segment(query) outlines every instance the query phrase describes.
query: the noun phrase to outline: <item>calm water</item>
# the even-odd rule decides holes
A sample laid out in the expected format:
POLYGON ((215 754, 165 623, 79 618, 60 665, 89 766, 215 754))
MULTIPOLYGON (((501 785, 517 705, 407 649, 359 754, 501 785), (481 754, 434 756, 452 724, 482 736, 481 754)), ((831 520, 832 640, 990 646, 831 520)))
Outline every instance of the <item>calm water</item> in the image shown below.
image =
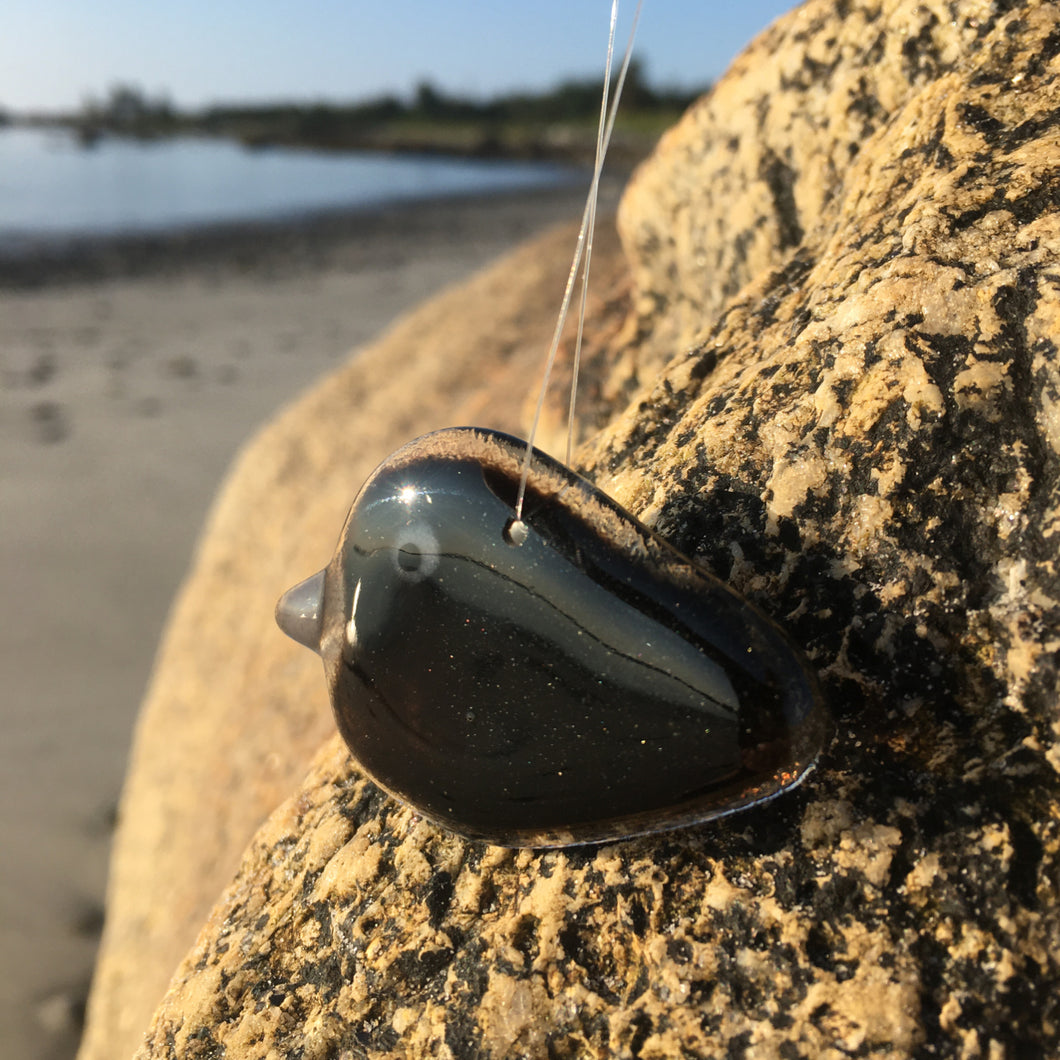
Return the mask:
POLYGON ((355 208, 381 203, 456 194, 543 187, 570 179, 571 170, 547 164, 448 159, 439 157, 328 153, 280 148, 249 150, 228 141, 193 138, 147 142, 104 139, 88 150, 81 147, 73 136, 59 130, 0 129, 0 246, 29 240, 77 235, 152 231, 223 222, 276 219, 330 209, 355 208))

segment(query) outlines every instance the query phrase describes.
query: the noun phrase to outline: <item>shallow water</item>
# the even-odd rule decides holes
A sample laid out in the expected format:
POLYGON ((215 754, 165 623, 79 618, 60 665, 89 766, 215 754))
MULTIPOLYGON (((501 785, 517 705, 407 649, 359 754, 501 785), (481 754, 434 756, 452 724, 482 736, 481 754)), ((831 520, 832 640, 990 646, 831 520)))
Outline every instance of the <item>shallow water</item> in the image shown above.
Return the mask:
POLYGON ((27 241, 64 236, 154 232, 181 227, 288 218, 309 213, 452 195, 545 187, 571 180, 573 170, 553 164, 368 153, 336 153, 276 147, 251 150, 231 141, 189 137, 152 141, 105 138, 86 148, 68 131, 56 129, 0 128, 0 245, 9 253, 27 241))

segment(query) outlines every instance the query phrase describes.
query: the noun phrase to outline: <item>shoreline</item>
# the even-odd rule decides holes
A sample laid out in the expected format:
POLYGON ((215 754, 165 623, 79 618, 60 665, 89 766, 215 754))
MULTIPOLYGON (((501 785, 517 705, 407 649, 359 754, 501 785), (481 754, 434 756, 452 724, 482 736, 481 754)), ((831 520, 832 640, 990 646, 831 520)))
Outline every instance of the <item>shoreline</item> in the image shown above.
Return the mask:
MULTIPOLYGON (((186 226, 140 232, 21 235, 6 250, 0 243, 0 290, 36 289, 135 277, 171 276, 192 269, 229 267, 246 274, 272 274, 294 268, 365 267, 364 259, 351 251, 351 243, 396 242, 412 252, 418 239, 436 240, 482 224, 490 214, 505 225, 514 209, 526 217, 529 225, 571 209, 570 219, 578 218, 591 175, 585 173, 584 180, 573 178, 536 188, 460 193, 345 208, 296 213, 258 220, 186 226)), ((604 175, 601 195, 614 203, 628 175, 604 175)))
MULTIPOLYGON (((0 1037, 11 1056, 73 1057, 101 926, 110 835, 135 720, 165 619, 219 483, 243 442, 297 394, 352 356, 399 316, 449 284, 460 281, 542 229, 581 217, 584 190, 569 188, 422 203, 300 224, 97 245, 64 259, 41 259, 16 283, 0 281, 0 444, 7 458, 0 482, 0 596, 19 603, 17 617, 0 628, 0 671, 5 675, 7 738, 0 747, 0 835, 11 871, 0 876, 0 944, 6 974, 0 977, 0 1037)), ((617 197, 618 182, 608 186, 609 211, 617 197)))

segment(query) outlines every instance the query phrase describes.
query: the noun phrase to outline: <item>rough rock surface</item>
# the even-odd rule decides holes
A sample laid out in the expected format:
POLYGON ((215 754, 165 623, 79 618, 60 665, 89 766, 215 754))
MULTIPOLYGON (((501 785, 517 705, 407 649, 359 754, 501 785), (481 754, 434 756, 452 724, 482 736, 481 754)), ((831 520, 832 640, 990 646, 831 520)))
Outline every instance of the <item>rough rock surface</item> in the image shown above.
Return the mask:
MULTIPOLYGON (((838 729, 816 775, 795 793, 722 823, 595 849, 515 853, 463 842, 420 821, 361 778, 335 738, 325 744, 303 786, 261 829, 158 1010, 140 1056, 672 1057, 677 1056, 1040 1056, 1060 1052, 1060 713, 1058 709, 1060 469, 1060 15, 1052 4, 813 1, 776 24, 668 137, 628 190, 620 220, 636 287, 626 324, 596 328, 585 416, 603 428, 581 453, 597 483, 780 620, 817 665, 838 729)), ((304 697, 302 678, 243 673, 229 690, 248 717, 273 697, 304 697)), ((337 421, 301 422, 307 472, 337 421)), ((230 510, 248 528, 258 512, 230 510)), ((293 492, 288 509, 313 500, 293 492)))

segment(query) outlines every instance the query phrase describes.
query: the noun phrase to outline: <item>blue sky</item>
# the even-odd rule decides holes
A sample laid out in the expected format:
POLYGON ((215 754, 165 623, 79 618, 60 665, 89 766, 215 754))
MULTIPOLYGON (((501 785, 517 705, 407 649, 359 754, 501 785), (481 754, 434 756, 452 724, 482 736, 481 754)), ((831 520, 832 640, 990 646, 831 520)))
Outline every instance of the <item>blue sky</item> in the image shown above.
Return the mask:
MULTIPOLYGON (((137 0, 6 0, 0 6, 0 107, 16 111, 74 109, 89 95, 102 96, 114 82, 134 83, 153 95, 165 92, 181 107, 217 101, 294 100, 351 100, 382 92, 405 94, 423 78, 445 90, 483 96, 510 89, 549 87, 564 77, 589 75, 602 68, 610 0, 257 0, 184 0, 180 3, 150 4, 137 0)), ((636 47, 651 83, 691 87, 718 76, 732 58, 755 34, 792 5, 792 0, 646 0, 636 47)), ((621 25, 628 26, 636 0, 623 0, 621 25)))

